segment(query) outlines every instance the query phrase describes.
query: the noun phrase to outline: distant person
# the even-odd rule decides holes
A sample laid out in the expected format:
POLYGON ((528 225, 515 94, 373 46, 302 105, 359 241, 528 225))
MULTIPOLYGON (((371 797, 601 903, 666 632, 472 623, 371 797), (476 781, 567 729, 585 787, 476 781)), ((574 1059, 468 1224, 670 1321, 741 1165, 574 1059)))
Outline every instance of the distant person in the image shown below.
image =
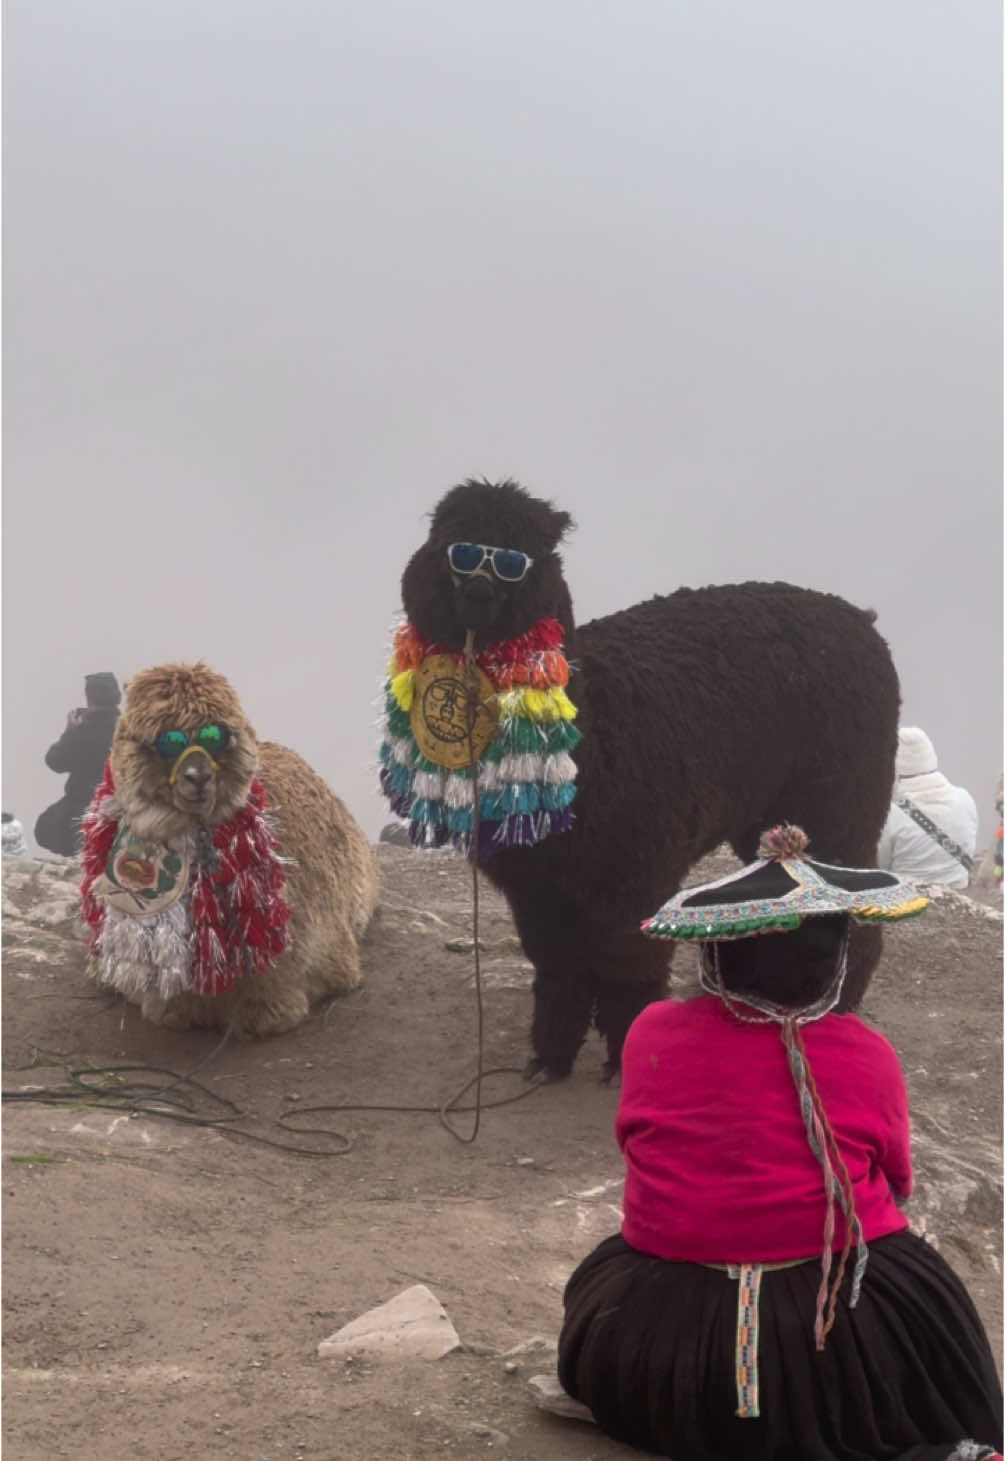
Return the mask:
POLYGON ((1001 890, 1003 881, 1003 836, 1005 832, 1003 825, 1003 812, 1005 812, 1005 795, 1003 795, 1003 778, 1000 774, 997 785, 994 804, 995 814, 995 833, 991 844, 984 854, 977 872, 973 880, 974 885, 985 890, 1001 890))
POLYGON ((953 785, 939 770, 935 750, 927 734, 917 726, 900 728, 893 801, 879 842, 878 866, 916 882, 943 884, 956 889, 967 889, 972 876, 978 817, 975 801, 966 789, 953 785))
POLYGON ((80 844, 80 821, 102 776, 105 761, 109 753, 120 704, 121 692, 114 674, 103 672, 85 676, 85 708, 72 709, 68 714, 66 729, 45 755, 45 764, 56 773, 69 773, 63 797, 40 814, 35 827, 35 838, 40 847, 64 856, 74 856, 80 844))
POLYGON ((10 813, 5 811, 2 814, 2 855, 25 857, 28 853, 23 827, 19 820, 10 813))

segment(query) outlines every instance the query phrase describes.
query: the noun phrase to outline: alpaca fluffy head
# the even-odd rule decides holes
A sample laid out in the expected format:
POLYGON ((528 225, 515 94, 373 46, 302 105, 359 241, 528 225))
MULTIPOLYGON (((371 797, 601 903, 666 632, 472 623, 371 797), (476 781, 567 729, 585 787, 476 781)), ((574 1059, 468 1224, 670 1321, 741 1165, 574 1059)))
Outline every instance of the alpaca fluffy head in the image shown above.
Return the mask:
POLYGON ((478 647, 523 635, 542 617, 556 618, 570 635, 573 629, 571 600, 564 581, 558 545, 572 525, 572 517, 508 479, 497 484, 470 479, 451 489, 433 510, 428 540, 411 558, 402 577, 402 601, 409 620, 425 638, 452 650, 462 648, 468 628, 475 630, 478 647), (456 542, 522 551, 534 560, 524 579, 509 584, 497 578, 487 563, 474 575, 455 575, 448 562, 447 549, 456 542))
POLYGON ((164 665, 141 671, 129 680, 124 711, 117 725, 110 754, 117 802, 137 834, 152 841, 166 841, 183 835, 202 824, 213 827, 230 820, 246 803, 258 765, 258 742, 237 696, 227 680, 202 663, 164 665), (164 755, 164 737, 185 748, 180 754, 164 755), (220 727, 220 737, 198 735, 208 727, 220 727))

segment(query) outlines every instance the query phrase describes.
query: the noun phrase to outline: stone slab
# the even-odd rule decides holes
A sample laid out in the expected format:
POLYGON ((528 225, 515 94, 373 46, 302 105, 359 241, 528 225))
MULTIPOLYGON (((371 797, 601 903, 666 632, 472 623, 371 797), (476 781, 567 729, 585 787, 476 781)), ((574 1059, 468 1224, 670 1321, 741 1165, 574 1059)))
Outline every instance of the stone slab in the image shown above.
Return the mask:
POLYGON ((331 1358, 364 1355, 377 1359, 421 1358, 436 1359, 461 1347, 459 1336, 442 1305, 425 1285, 417 1284, 406 1289, 387 1302, 370 1310, 348 1323, 318 1346, 318 1357, 331 1358))

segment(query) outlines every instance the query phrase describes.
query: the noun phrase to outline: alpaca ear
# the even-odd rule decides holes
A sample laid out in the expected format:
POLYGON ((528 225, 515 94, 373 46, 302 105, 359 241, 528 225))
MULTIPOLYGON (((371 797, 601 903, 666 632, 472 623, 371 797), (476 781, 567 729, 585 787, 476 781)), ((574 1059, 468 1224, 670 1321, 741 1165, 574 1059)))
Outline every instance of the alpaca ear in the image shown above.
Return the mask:
POLYGON ((564 537, 569 530, 575 528, 575 524, 571 515, 566 511, 554 509, 549 503, 549 526, 554 533, 556 546, 564 537))

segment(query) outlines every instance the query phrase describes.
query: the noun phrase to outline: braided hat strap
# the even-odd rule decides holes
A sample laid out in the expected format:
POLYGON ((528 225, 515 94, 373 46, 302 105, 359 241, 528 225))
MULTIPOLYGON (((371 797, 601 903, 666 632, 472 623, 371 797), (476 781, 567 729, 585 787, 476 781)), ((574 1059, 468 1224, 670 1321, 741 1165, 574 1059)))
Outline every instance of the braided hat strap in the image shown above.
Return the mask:
POLYGON ((814 1329, 817 1350, 824 1348, 827 1335, 835 1322, 837 1298, 844 1278, 853 1238, 858 1242, 849 1307, 857 1303, 868 1254, 855 1206, 853 1187, 810 1070, 801 1030, 793 1018, 783 1020, 781 1030, 809 1144, 823 1171, 826 1208, 821 1263, 821 1283, 818 1291, 814 1329), (839 1203, 845 1218, 845 1240, 834 1283, 830 1284, 835 1218, 835 1200, 839 1203))

